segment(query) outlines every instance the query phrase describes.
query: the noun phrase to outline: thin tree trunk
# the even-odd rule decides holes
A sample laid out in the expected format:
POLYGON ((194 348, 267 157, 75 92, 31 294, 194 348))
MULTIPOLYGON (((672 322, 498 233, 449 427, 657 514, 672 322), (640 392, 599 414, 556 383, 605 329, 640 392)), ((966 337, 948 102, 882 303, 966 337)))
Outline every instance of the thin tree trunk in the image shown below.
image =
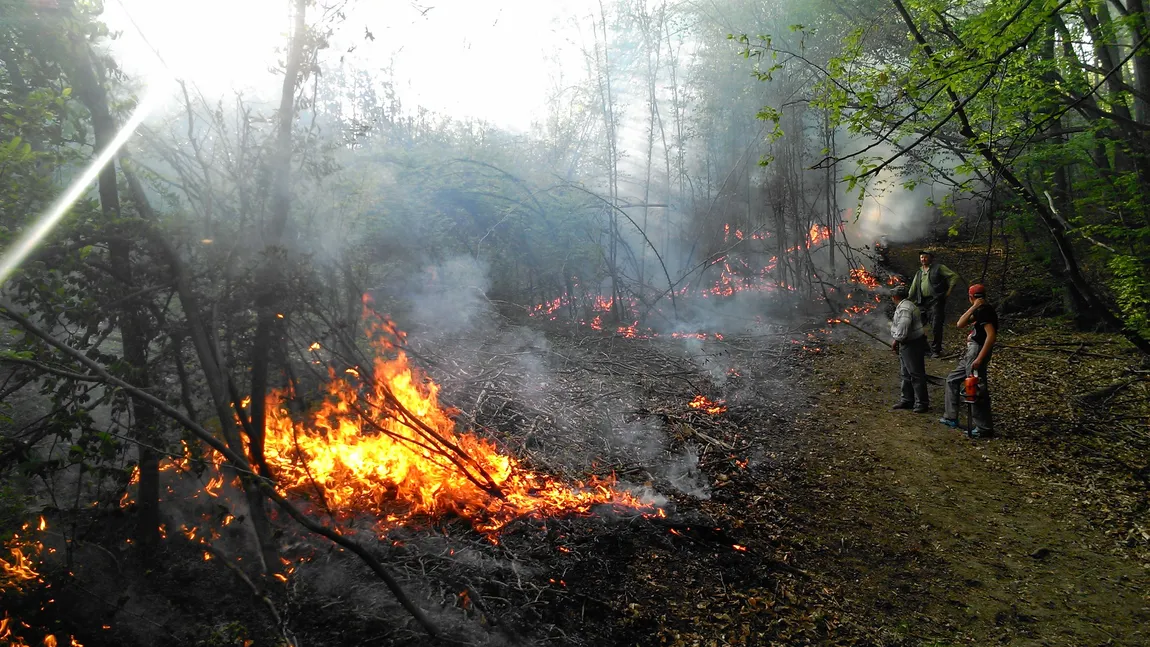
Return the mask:
POLYGON ((270 468, 265 461, 264 450, 266 419, 266 400, 269 383, 270 352, 273 345, 272 337, 277 324, 278 309, 283 297, 284 253, 282 242, 290 210, 291 190, 292 130, 295 112, 294 98, 302 61, 304 40, 306 35, 306 0, 294 0, 294 31, 292 35, 281 93, 275 153, 272 164, 274 177, 271 200, 272 206, 271 220, 265 235, 265 249, 266 259, 260 284, 263 289, 256 297, 257 323, 252 349, 250 456, 253 462, 264 476, 270 476, 270 468))
MULTIPOLYGON (((226 370, 219 352, 203 319, 199 301, 188 280, 181 260, 173 248, 154 228, 157 219, 142 187, 126 160, 126 154, 122 154, 121 165, 134 203, 147 223, 145 233, 168 264, 188 327, 187 331, 199 360, 227 446, 238 456, 247 457, 236 420, 243 412, 239 410, 239 404, 230 395, 226 370)), ((270 575, 280 571, 281 567, 269 517, 264 506, 259 484, 254 481, 250 465, 245 463, 238 468, 237 474, 242 480, 263 573, 270 575)))
MULTIPOLYGON (((1144 48, 1133 56, 1134 82, 1135 93, 1133 93, 1134 117, 1138 123, 1145 124, 1150 123, 1150 72, 1150 51, 1144 48)), ((1129 0, 1131 40, 1131 47, 1143 41, 1150 30, 1150 17, 1146 13, 1144 0, 1129 0)))
POLYGON ((615 211, 619 204, 618 182, 617 125, 614 112, 614 105, 610 71, 609 44, 605 11, 602 0, 600 0, 600 24, 603 40, 603 64, 602 73, 604 92, 603 99, 607 133, 609 177, 609 193, 611 202, 609 214, 610 232, 610 271, 612 283, 612 309, 616 322, 622 322, 624 318, 621 287, 619 279, 618 265, 620 241, 620 235, 618 215, 615 211))
MULTIPOLYGON (((160 444, 155 410, 133 398, 131 436, 138 441, 139 463, 139 477, 137 501, 138 519, 135 535, 147 561, 159 543, 159 456, 153 448, 160 444)), ((106 150, 116 136, 118 127, 109 107, 107 95, 97 73, 96 65, 86 40, 78 34, 69 34, 72 40, 73 76, 80 98, 91 114, 96 151, 106 150)), ((146 391, 151 385, 147 359, 148 338, 146 313, 133 298, 123 299, 117 318, 121 333, 124 357, 130 369, 129 383, 146 391)), ((137 288, 133 282, 132 244, 127 236, 113 235, 108 242, 110 264, 122 286, 122 294, 129 295, 137 288)), ((115 166, 109 162, 98 175, 98 192, 102 214, 110 225, 122 218, 115 166)))

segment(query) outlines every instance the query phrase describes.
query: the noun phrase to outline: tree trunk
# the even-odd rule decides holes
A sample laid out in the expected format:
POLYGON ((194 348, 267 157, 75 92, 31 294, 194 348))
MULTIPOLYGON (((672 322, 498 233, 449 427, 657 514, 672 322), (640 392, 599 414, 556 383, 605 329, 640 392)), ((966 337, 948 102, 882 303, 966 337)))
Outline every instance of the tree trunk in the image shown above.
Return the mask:
POLYGON ((610 71, 609 44, 605 11, 602 0, 600 0, 600 24, 603 40, 603 58, 600 85, 606 131, 608 162, 610 206, 608 210, 609 230, 609 269, 611 280, 612 302, 612 312, 615 322, 622 323, 625 314, 618 268, 620 245, 620 236, 618 216, 615 210, 618 206, 617 127, 614 111, 614 105, 610 71))
MULTIPOLYGON (((1134 84, 1135 91, 1133 95, 1134 111, 1134 118, 1140 124, 1150 123, 1150 61, 1150 52, 1145 46, 1133 56, 1134 84)), ((1131 15, 1129 25, 1131 32, 1131 47, 1143 41, 1150 28, 1150 17, 1146 13, 1144 0, 1129 0, 1129 10, 1131 15)))
MULTIPOLYGON (((154 448, 160 444, 157 415, 151 406, 133 398, 131 437, 138 443, 139 477, 137 500, 138 517, 135 536, 146 560, 150 560, 159 542, 159 456, 154 448)), ((117 125, 110 111, 106 92, 99 78, 89 46, 81 35, 69 34, 72 44, 72 75, 79 97, 91 114, 96 152, 105 151, 117 134, 117 125)), ((145 391, 151 386, 147 360, 148 338, 147 315, 134 298, 123 299, 117 316, 125 360, 131 369, 126 381, 145 391)), ((138 289, 133 281, 132 246, 129 236, 113 235, 108 242, 110 264, 121 287, 122 296, 127 296, 138 289)), ((98 175, 98 192, 102 214, 114 230, 122 217, 114 163, 108 163, 98 175)))
MULTIPOLYGON (((227 374, 216 345, 203 320, 201 307, 184 271, 183 264, 175 250, 152 227, 158 221, 141 186, 123 156, 121 164, 133 201, 148 224, 146 234, 168 264, 188 326, 187 332, 193 343, 228 448, 239 457, 247 457, 237 423, 239 403, 234 401, 229 392, 227 374)), ((253 481, 254 475, 250 465, 245 463, 237 467, 237 474, 241 479, 263 572, 269 575, 279 572, 281 567, 270 521, 265 508, 259 484, 253 481)))
POLYGON ((270 476, 270 469, 264 457, 266 410, 270 357, 279 306, 285 291, 283 286, 284 264, 283 236, 290 211, 291 189, 292 130, 295 112, 294 98, 303 56, 303 46, 306 33, 306 0, 294 0, 294 31, 292 35, 281 93, 275 154, 273 161, 272 215, 265 239, 265 263, 261 271, 261 292, 256 296, 257 323, 252 349, 250 455, 252 461, 264 476, 270 476))

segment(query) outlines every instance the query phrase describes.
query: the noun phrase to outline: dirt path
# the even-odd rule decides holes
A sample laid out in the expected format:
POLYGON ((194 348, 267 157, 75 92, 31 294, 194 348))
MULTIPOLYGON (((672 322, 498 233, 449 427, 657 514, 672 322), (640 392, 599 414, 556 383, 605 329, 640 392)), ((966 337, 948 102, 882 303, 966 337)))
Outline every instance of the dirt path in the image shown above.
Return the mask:
MULTIPOLYGON (((931 386, 932 414, 888 410, 897 392, 897 359, 877 346, 859 343, 833 347, 815 361, 811 387, 811 416, 800 424, 807 437, 805 467, 795 481, 797 499, 793 512, 804 521, 802 547, 809 568, 833 582, 860 625, 869 623, 879 644, 1150 645, 1150 574, 1071 506, 1080 488, 1037 472, 1027 455, 1043 449, 1011 440, 1008 420, 997 421, 1005 438, 976 442, 936 422, 942 410, 942 388, 931 386)), ((939 360, 928 360, 928 372, 943 376, 952 366, 939 360)))

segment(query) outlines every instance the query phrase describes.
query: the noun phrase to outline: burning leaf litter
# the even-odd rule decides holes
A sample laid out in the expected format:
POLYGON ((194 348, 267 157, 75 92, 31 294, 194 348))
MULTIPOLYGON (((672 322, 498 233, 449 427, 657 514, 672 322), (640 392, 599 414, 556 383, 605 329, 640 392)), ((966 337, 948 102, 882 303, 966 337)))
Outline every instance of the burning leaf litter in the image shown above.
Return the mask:
POLYGON ((413 366, 398 345, 403 336, 387 321, 372 327, 372 343, 376 354, 371 371, 358 370, 344 379, 331 375, 324 404, 304 420, 294 420, 283 405, 285 393, 274 393, 269 399, 266 456, 285 493, 320 496, 325 506, 347 517, 362 515, 376 516, 380 533, 421 516, 433 518, 452 513, 470 521, 476 530, 495 540, 498 531, 514 519, 588 513, 596 505, 608 505, 656 514, 661 513, 632 494, 617 488, 614 479, 591 479, 570 484, 524 467, 518 459, 471 431, 460 432, 450 416, 455 413, 438 404, 439 387, 413 366))
MULTIPOLYGON (((451 514, 468 520, 476 530, 495 543, 499 531, 513 520, 528 517, 541 518, 590 513, 594 507, 603 505, 661 517, 664 512, 618 486, 613 476, 569 483, 525 467, 518 459, 472 431, 459 431, 451 417, 457 412, 439 405, 439 387, 411 364, 399 345, 404 335, 389 322, 377 322, 371 327, 373 347, 376 353, 371 370, 347 369, 341 376, 331 371, 323 404, 301 420, 293 419, 286 407, 286 390, 269 394, 265 454, 282 494, 311 500, 345 520, 360 517, 372 517, 379 535, 420 518, 435 519, 451 514)), ((202 492, 216 498, 225 481, 218 462, 204 473, 210 477, 202 492)), ((165 461, 164 470, 192 472, 190 448, 185 445, 186 457, 165 461)), ((185 526, 180 531, 190 540, 207 544, 204 531, 185 526)))
MULTIPOLYGON (((44 544, 29 534, 35 532, 45 532, 49 526, 42 515, 33 529, 33 523, 24 523, 20 531, 5 543, 0 555, 7 553, 8 557, 0 556, 0 593, 7 591, 19 593, 32 586, 46 586, 38 563, 40 555, 44 552, 44 544)), ((57 647, 65 644, 71 647, 83 647, 74 637, 68 636, 66 644, 54 634, 48 634, 38 641, 26 642, 27 637, 21 634, 36 633, 36 629, 27 623, 14 618, 5 609, 0 620, 0 644, 12 647, 28 647, 37 642, 46 647, 57 647)), ((46 604, 51 604, 55 600, 49 599, 46 604)))
POLYGON ((701 410, 712 415, 717 415, 727 411, 727 408, 722 400, 716 401, 712 401, 702 395, 697 395, 689 402, 688 406, 693 409, 701 410))

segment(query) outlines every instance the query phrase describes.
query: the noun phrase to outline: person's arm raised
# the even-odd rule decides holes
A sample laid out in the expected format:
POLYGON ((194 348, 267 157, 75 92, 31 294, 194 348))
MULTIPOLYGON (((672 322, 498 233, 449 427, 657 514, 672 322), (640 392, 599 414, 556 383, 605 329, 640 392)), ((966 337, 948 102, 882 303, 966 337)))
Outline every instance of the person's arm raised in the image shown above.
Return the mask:
POLYGON ((969 324, 976 310, 984 304, 985 300, 980 298, 975 300, 968 310, 960 317, 956 325, 959 328, 964 328, 969 324))

